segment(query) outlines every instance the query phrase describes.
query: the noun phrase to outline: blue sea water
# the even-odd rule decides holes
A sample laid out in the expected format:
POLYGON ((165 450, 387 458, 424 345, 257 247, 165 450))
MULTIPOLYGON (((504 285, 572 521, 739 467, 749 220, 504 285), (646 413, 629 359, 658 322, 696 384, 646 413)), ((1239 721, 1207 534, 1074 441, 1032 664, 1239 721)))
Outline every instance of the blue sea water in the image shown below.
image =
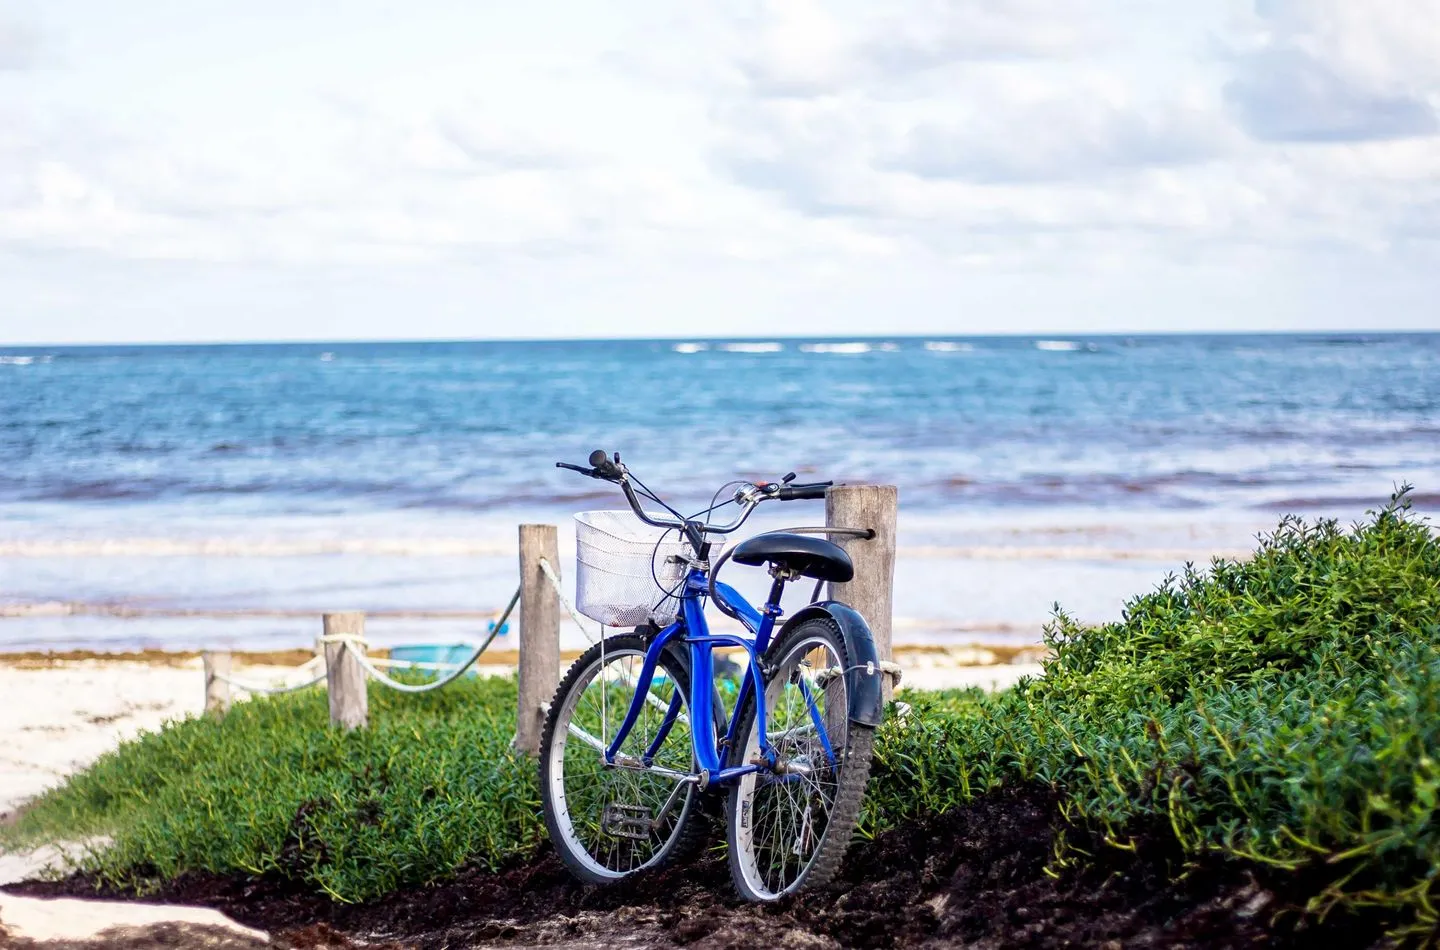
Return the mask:
MULTIPOLYGON (((895 482, 902 495, 902 566, 957 559, 982 575, 1013 559, 1031 582, 1038 562, 1051 562, 1059 593, 1095 590, 1085 571, 1110 570, 1115 590, 1089 612, 1104 615, 1122 591, 1160 572, 1165 553, 1243 547, 1255 530, 1289 509, 1358 517, 1403 481, 1415 482, 1422 510, 1440 499, 1440 334, 1333 336, 1195 336, 824 340, 378 343, 0 349, 0 603, 25 616, 0 617, 0 646, 191 642, 217 634, 175 622, 37 616, 36 604, 101 604, 221 612, 306 610, 357 602, 373 610, 482 609, 502 600, 517 520, 559 520, 582 508, 614 506, 604 486, 554 468, 555 460, 582 461, 593 447, 615 449, 656 490, 696 509, 727 479, 799 472, 806 478, 895 482)), ((997 602, 978 608, 917 592, 914 617, 954 629, 1034 628, 1034 611, 997 602)), ((277 620, 230 627, 236 637, 301 639, 277 620)), ((940 566, 907 574, 928 591, 940 566)))

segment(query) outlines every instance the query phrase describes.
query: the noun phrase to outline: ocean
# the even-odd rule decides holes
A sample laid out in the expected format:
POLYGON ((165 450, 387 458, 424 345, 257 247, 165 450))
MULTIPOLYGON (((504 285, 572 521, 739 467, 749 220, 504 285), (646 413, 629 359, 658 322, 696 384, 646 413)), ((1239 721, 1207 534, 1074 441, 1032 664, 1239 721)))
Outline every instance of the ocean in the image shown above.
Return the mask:
MULTIPOLYGON (((220 646, 254 649, 309 644, 323 610, 366 609, 375 642, 473 638, 515 587, 515 526, 522 521, 556 522, 567 540, 574 511, 622 505, 609 487, 554 468, 555 460, 582 462, 594 447, 618 450, 631 469, 678 507, 701 509, 724 481, 784 475, 898 484, 901 504, 896 600, 897 642, 1033 641, 1056 601, 1085 621, 1115 618, 1123 602, 1189 561, 1243 552, 1285 512, 1358 519, 1408 481, 1422 513, 1440 503, 1440 333, 1023 338, 359 343, 116 347, 0 348, 0 650, 220 646)), ((823 521, 823 504, 772 505, 757 527, 823 521)))

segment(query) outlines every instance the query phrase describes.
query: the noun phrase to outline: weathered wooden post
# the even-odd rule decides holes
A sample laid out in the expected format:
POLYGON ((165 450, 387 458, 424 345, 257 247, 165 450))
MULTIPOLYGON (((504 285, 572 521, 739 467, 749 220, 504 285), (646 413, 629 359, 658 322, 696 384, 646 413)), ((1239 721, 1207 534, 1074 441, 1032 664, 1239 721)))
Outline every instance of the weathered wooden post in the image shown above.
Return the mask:
POLYGON ((519 528, 519 565, 521 584, 519 635, 518 697, 515 748, 533 755, 538 754, 543 723, 542 705, 552 699, 559 681, 559 633, 560 607, 558 593, 538 563, 543 557, 559 577, 558 534, 556 526, 545 524, 521 524, 519 528))
MULTIPOLYGON (((898 499, 898 487, 891 485, 837 485, 828 489, 826 497, 827 527, 868 528, 875 532, 874 539, 850 538, 837 536, 832 539, 847 551, 855 566, 854 579, 846 584, 830 584, 830 596, 854 607, 867 621, 874 635, 878 655, 883 662, 892 660, 893 589, 898 499)), ((887 676, 886 697, 890 697, 891 689, 887 676)))
POLYGON ((230 685, 222 677, 228 677, 232 669, 232 657, 229 652, 215 651, 207 651, 202 654, 205 682, 205 696, 204 713, 215 718, 223 718, 230 708, 232 699, 230 685))
POLYGON ((340 726, 348 730, 365 727, 368 722, 368 698, 366 690, 366 675, 356 656, 363 653, 364 612, 343 612, 323 614, 324 652, 331 724, 340 726), (355 639, 330 639, 351 636, 355 639))

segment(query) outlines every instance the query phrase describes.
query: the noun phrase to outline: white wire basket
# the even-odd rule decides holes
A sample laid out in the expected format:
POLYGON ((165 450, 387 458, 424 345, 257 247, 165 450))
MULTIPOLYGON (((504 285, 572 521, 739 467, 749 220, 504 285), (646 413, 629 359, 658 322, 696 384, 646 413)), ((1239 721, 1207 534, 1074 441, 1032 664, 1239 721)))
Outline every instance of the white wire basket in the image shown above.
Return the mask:
POLYGON ((639 521, 631 511, 598 510, 576 513, 576 608, 583 615, 610 627, 635 627, 652 619, 664 625, 679 612, 677 594, 686 574, 690 549, 675 531, 654 528, 639 521))

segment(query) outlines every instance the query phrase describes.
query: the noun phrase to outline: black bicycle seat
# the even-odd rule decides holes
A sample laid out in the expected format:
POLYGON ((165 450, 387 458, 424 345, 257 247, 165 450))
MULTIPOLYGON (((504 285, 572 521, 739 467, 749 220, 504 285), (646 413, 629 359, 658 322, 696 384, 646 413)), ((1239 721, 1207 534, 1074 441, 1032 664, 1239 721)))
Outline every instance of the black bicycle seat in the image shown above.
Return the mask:
POLYGON ((736 545, 732 558, 735 562, 749 566, 773 563, 804 576, 826 581, 843 583, 851 580, 854 575, 853 563, 847 553, 837 545, 824 538, 780 532, 759 534, 736 545))

